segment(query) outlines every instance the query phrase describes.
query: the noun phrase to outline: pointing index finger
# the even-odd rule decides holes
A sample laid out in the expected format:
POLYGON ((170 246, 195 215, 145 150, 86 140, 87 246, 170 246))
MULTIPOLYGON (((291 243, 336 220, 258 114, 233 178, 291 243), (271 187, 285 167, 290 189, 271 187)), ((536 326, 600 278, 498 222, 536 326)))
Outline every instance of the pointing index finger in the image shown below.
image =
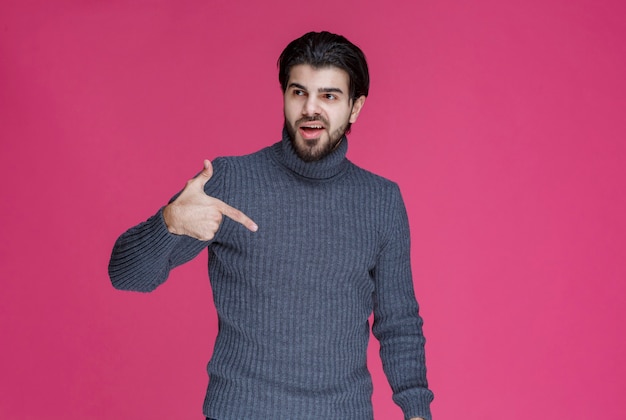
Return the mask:
POLYGON ((222 214, 237 222, 241 224, 251 231, 255 233, 258 229, 258 225, 254 221, 241 211, 222 202, 220 206, 220 210, 222 214))

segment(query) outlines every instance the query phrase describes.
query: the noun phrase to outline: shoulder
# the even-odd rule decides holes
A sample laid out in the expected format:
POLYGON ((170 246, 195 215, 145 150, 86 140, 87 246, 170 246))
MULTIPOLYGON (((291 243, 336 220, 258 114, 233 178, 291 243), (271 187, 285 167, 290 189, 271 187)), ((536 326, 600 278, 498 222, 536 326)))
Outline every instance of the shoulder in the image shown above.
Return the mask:
POLYGON ((262 165, 267 164, 270 147, 265 147, 255 152, 237 156, 224 156, 216 157, 212 163, 213 163, 214 168, 220 168, 224 170, 235 170, 240 169, 253 168, 257 165, 262 165))
POLYGON ((376 190, 380 194, 388 198, 395 196, 400 197, 400 190, 398 185, 396 182, 367 170, 356 165, 351 162, 351 170, 350 176, 357 182, 362 185, 376 190))
POLYGON ((204 189, 206 194, 217 198, 224 199, 224 191, 238 187, 242 178, 248 178, 250 173, 259 171, 266 163, 267 147, 256 152, 245 155, 237 156, 219 156, 212 159, 213 174, 211 178, 205 185, 204 189))

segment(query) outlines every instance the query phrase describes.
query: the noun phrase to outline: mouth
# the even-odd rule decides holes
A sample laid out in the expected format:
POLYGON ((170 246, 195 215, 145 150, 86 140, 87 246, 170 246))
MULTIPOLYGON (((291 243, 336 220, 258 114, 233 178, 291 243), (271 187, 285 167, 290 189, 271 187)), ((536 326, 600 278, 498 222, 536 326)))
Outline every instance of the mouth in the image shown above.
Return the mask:
POLYGON ((324 130, 324 125, 318 122, 308 122, 299 126, 299 130, 302 136, 306 140, 313 140, 319 138, 324 130))

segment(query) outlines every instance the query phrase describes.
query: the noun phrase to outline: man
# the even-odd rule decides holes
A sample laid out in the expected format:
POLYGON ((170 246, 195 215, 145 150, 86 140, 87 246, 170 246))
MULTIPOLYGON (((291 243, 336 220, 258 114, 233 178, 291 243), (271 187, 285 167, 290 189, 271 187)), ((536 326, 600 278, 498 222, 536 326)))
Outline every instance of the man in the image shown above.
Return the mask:
POLYGON ((188 261, 207 247, 209 252, 209 274, 219 321, 219 331, 208 370, 210 379, 203 408, 207 418, 220 420, 261 419, 314 419, 373 419, 371 403, 372 383, 365 363, 369 332, 368 316, 374 311, 373 333, 380 342, 382 363, 394 393, 393 398, 408 419, 430 419, 431 392, 427 387, 423 335, 411 278, 408 221, 397 185, 357 167, 345 158, 349 140, 344 136, 358 117, 369 90, 369 78, 366 60, 360 49, 341 36, 326 32, 306 34, 288 45, 279 58, 279 79, 284 96, 284 127, 282 141, 251 155, 205 161, 203 171, 188 183, 180 194, 151 218, 123 234, 115 244, 108 271, 115 288, 150 292, 166 279, 172 268, 188 261))

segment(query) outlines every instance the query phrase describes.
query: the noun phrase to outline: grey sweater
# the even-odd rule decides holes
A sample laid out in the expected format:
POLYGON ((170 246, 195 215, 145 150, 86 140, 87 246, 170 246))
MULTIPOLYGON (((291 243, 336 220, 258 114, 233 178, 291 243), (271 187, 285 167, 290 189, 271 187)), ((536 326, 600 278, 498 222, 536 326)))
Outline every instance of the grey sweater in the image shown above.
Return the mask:
POLYGON ((206 416, 221 420, 290 419, 360 420, 373 418, 371 402, 372 382, 365 363, 369 333, 368 317, 374 311, 373 333, 380 342, 383 366, 394 393, 393 398, 408 418, 416 416, 430 419, 429 406, 433 396, 427 386, 422 325, 412 285, 409 246, 410 238, 405 208, 397 185, 357 167, 346 159, 347 139, 328 157, 308 164, 297 157, 285 133, 282 141, 249 156, 218 158, 213 162, 214 174, 205 187, 205 192, 243 211, 257 223, 260 229, 254 233, 226 217, 213 240, 206 242, 168 233, 161 212, 121 235, 114 246, 108 272, 115 288, 149 292, 166 280, 171 269, 190 260, 208 246, 210 279, 220 327, 208 371, 210 378, 203 409, 206 416))

